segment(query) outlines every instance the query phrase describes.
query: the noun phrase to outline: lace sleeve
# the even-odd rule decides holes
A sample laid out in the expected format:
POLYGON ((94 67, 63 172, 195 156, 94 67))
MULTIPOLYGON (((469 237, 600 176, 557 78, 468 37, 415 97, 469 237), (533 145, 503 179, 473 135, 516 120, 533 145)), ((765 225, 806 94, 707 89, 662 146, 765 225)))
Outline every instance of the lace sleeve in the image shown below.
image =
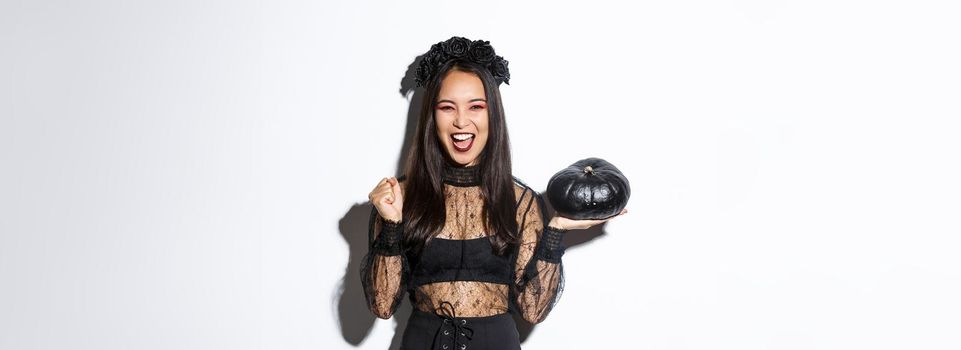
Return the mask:
POLYGON ((544 320, 560 298, 564 283, 563 268, 561 260, 564 250, 561 240, 566 231, 553 228, 547 226, 548 221, 542 210, 544 206, 542 197, 533 190, 525 190, 518 207, 518 219, 521 236, 515 267, 515 284, 516 306, 524 319, 532 323, 538 323, 544 320))
POLYGON ((395 223, 382 219, 376 209, 372 208, 368 234, 369 240, 369 251, 362 261, 361 270, 361 280, 368 305, 371 311, 378 317, 384 319, 390 318, 403 298, 409 278, 410 271, 407 259, 402 249, 403 223, 395 223))

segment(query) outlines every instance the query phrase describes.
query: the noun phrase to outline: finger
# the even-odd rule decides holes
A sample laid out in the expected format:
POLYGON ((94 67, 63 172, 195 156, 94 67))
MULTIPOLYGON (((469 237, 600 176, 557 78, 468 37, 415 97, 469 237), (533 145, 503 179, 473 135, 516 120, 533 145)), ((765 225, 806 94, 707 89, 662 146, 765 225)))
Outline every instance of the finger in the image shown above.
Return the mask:
POLYGON ((374 189, 370 192, 369 197, 370 199, 376 193, 378 193, 382 191, 384 187, 387 183, 387 179, 386 177, 384 178, 378 182, 374 189))
POLYGON ((387 179, 389 180, 385 183, 386 188, 388 192, 395 193, 395 189, 397 185, 397 181, 395 178, 391 177, 387 179))
POLYGON ((606 219, 599 220, 596 224, 600 224, 605 223, 623 214, 624 213, 620 213, 620 214, 615 215, 611 217, 606 218, 606 219))
POLYGON ((397 199, 403 199, 403 195, 401 186, 400 186, 398 181, 394 177, 391 189, 397 199))

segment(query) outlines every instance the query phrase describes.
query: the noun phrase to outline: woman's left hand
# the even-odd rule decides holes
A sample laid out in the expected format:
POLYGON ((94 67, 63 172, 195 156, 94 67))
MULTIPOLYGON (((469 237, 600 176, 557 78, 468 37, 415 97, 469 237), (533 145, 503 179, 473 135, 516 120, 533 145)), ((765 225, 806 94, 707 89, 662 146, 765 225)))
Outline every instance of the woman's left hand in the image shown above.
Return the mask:
POLYGON ((582 229, 586 229, 599 224, 603 223, 627 213, 627 209, 625 208, 617 215, 601 220, 575 220, 559 216, 555 216, 550 220, 549 226, 565 230, 582 229))

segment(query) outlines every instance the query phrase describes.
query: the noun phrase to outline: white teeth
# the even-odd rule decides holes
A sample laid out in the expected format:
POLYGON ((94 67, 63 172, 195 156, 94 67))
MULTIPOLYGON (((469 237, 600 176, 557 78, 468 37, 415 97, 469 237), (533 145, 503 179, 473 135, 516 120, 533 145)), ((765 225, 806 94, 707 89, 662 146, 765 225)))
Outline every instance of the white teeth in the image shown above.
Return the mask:
POLYGON ((453 138, 459 141, 461 141, 469 139, 473 137, 475 135, 471 134, 452 134, 453 138))

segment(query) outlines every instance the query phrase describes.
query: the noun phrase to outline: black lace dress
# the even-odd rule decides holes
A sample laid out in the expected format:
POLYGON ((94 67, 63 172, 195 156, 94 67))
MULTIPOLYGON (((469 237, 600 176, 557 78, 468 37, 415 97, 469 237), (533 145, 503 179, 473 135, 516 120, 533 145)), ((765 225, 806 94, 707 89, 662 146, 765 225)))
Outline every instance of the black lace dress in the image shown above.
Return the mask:
POLYGON ((448 167, 444 168, 444 187, 446 206, 446 224, 437 236, 429 238, 419 256, 413 256, 402 244, 405 222, 395 223, 384 220, 372 209, 369 231, 370 249, 362 264, 361 275, 368 304, 373 314, 385 319, 393 314, 406 291, 414 308, 403 337, 402 349, 519 349, 519 338, 511 313, 517 313, 530 323, 538 323, 544 320, 560 297, 564 281, 561 259, 564 251, 561 241, 564 231, 548 227, 542 196, 515 178, 516 219, 520 233, 518 242, 502 257, 494 253, 481 217, 483 203, 479 190, 479 171, 477 167, 448 167))

